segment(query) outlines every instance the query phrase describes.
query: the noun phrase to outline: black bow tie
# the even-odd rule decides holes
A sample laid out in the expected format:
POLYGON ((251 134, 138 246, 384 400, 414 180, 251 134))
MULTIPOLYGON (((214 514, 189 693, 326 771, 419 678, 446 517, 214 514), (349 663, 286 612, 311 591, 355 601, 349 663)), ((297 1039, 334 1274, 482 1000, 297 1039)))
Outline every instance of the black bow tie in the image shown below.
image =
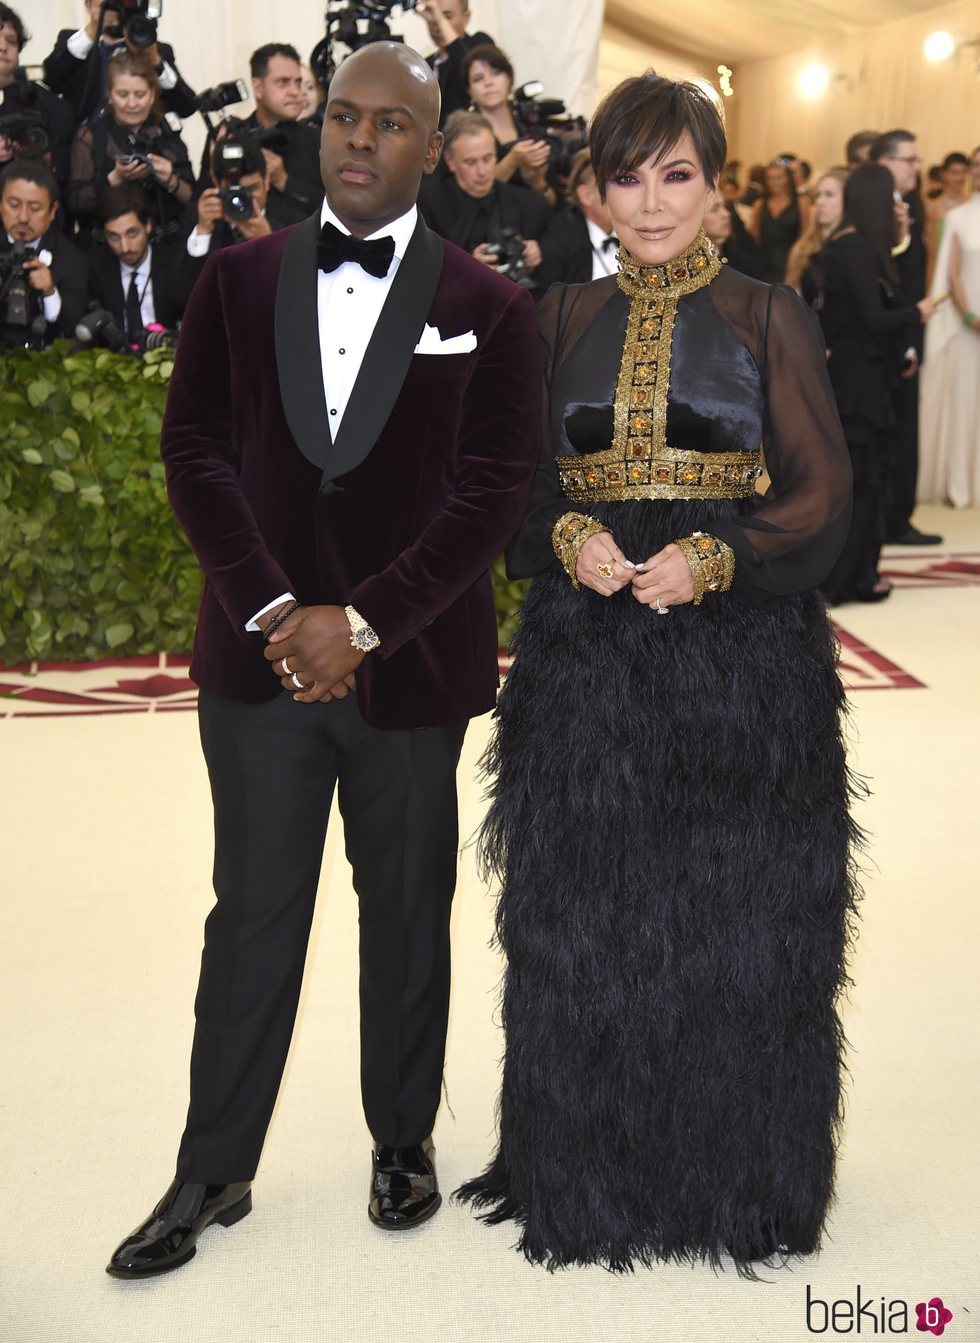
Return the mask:
POLYGON ((619 241, 617 235, 611 234, 604 239, 601 245, 603 252, 619 247, 619 241))
POLYGON ((329 273, 334 271, 345 262, 356 262, 368 273, 380 279, 387 275, 394 255, 395 242, 393 237, 387 236, 369 241, 358 239, 352 235, 343 233, 328 221, 321 228, 317 249, 317 260, 319 269, 329 273))

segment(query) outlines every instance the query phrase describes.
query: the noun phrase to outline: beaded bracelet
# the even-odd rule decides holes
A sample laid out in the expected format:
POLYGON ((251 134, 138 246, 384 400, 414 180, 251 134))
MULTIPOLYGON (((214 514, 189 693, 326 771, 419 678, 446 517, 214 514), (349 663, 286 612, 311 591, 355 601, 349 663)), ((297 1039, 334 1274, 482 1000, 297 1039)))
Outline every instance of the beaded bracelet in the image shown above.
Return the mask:
POLYGON ((593 517, 575 512, 568 512, 559 518, 552 531, 552 546, 557 557, 571 580, 574 589, 579 590, 580 586, 576 573, 579 554, 585 543, 593 536, 610 530, 593 517))
POLYGON ((298 600, 293 602, 276 615, 263 632, 263 640, 267 644, 271 636, 286 620, 289 616, 299 609, 301 604, 298 600))
POLYGON ((691 571, 694 584, 694 606, 700 605, 706 592, 726 591, 730 589, 734 577, 735 557, 733 550, 716 537, 697 531, 688 537, 676 539, 675 543, 683 553, 691 571))

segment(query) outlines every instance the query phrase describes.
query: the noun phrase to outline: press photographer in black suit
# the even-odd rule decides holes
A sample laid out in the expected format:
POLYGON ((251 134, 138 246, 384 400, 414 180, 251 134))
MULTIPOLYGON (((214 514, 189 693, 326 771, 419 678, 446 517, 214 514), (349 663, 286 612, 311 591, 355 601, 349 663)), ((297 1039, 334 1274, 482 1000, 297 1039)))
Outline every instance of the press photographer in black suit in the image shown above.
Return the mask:
MULTIPOLYGON (((20 269, 28 279, 28 326, 11 327, 6 302, 0 316, 0 343, 49 345, 54 339, 71 335, 85 308, 88 289, 88 269, 85 257, 55 224, 59 206, 57 183, 49 168, 37 161, 22 159, 9 163, 0 173, 0 264, 17 248, 25 253, 20 269), (28 341, 33 322, 39 323, 36 339, 28 341), (47 324, 41 335, 40 320, 47 324)), ((9 274, 0 287, 0 294, 8 286, 9 274)))
POLYGON ((608 209, 600 195, 591 163, 590 150, 582 149, 572 160, 566 190, 567 206, 553 218, 541 242, 543 261, 535 279, 543 292, 553 283, 573 284, 584 283, 616 273, 618 244, 608 209))
POLYGON ((177 297, 176 272, 180 245, 171 241, 152 242, 154 221, 144 193, 131 186, 110 187, 99 200, 96 213, 105 240, 93 246, 90 255, 91 279, 90 299, 111 312, 131 343, 138 344, 146 330, 155 324, 174 330, 182 315, 183 304, 177 297))
POLYGON ((471 100, 462 68, 467 54, 478 46, 488 44, 495 46, 495 41, 490 35, 481 31, 471 35, 465 32, 471 16, 467 0, 421 0, 416 11, 427 23, 430 37, 437 47, 437 51, 426 58, 429 65, 435 72, 439 81, 442 100, 441 123, 442 127, 454 112, 469 108, 471 100))
POLYGON ((252 89, 257 109, 236 126, 239 130, 253 133, 259 141, 272 140, 272 146, 262 143, 262 152, 269 172, 270 198, 306 217, 320 204, 324 193, 319 173, 319 129, 301 119, 305 106, 302 67, 298 52, 291 45, 270 43, 256 50, 250 58, 252 89))
POLYGON ((0 3, 0 166, 18 157, 42 157, 54 173, 62 192, 67 186, 70 148, 74 127, 71 110, 67 103, 42 85, 18 77, 25 73, 19 69, 22 48, 30 38, 18 13, 4 3, 0 3), (46 148, 33 149, 29 140, 38 132, 47 141, 46 148))
POLYGON ((86 23, 77 30, 64 29, 59 32, 54 48, 44 62, 44 76, 49 87, 64 98, 71 106, 76 126, 98 115, 106 96, 106 66, 114 51, 125 49, 144 57, 159 78, 165 111, 187 118, 196 112, 196 95, 177 70, 173 49, 168 44, 155 42, 141 49, 123 28, 121 12, 108 6, 104 15, 101 38, 96 45, 102 0, 85 0, 86 23))
POLYGON ((515 235, 524 240, 521 259, 532 280, 527 286, 534 292, 544 293, 535 275, 544 257, 539 240, 545 235, 552 213, 542 195, 498 182, 494 176, 497 158, 492 129, 486 119, 476 113, 458 111, 445 123, 443 160, 447 170, 423 179, 419 206, 428 225, 442 237, 465 249, 486 265, 497 267, 503 259, 495 250, 515 235))

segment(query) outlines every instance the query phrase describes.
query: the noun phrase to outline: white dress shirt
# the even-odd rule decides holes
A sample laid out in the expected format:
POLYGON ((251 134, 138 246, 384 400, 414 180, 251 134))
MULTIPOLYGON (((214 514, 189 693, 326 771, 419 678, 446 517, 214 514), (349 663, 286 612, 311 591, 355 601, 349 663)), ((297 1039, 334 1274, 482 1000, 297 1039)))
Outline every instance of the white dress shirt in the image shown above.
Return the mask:
MULTIPOLYGON (((43 315, 47 323, 54 323, 60 315, 62 304, 62 299, 56 285, 53 294, 49 296, 42 296, 43 315)), ((33 242, 25 243, 25 247, 50 267, 52 258, 50 253, 47 249, 41 248, 41 238, 33 242)), ((7 233, 8 242, 13 245, 15 241, 11 234, 7 233)))
POLYGON ((144 258, 140 265, 134 268, 120 261, 120 276, 123 290, 124 308, 132 274, 136 275, 137 291, 140 297, 140 309, 143 326, 147 327, 156 320, 151 273, 152 255, 152 245, 150 245, 144 258))
MULTIPOLYGON (((335 440, 368 345, 395 275, 416 227, 418 212, 414 204, 408 212, 368 237, 365 241, 391 236, 395 244, 394 255, 387 275, 381 278, 370 275, 356 262, 343 262, 334 272, 317 271, 317 297, 320 358, 331 439, 335 440)), ((293 594, 284 593, 258 611, 245 628, 255 632, 259 617, 285 601, 294 599, 293 594)), ((350 233, 324 200, 320 217, 321 226, 329 221, 344 234, 350 233)))
POLYGON ((615 247, 603 247, 609 238, 615 239, 615 235, 609 234, 586 216, 586 221, 592 252, 592 281, 617 272, 617 264, 616 257, 618 249, 618 240, 615 247))

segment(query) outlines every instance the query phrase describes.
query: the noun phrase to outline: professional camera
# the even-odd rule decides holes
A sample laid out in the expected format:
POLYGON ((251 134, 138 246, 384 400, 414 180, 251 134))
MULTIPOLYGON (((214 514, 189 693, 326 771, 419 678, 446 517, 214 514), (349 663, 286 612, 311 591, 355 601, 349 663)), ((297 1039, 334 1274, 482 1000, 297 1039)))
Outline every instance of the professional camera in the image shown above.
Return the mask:
POLYGON ((117 162, 124 165, 142 163, 154 172, 149 156, 151 153, 168 160, 176 165, 180 162, 171 148, 160 143, 163 133, 161 125, 143 125, 137 135, 127 134, 127 151, 117 156, 117 162))
POLYGON ((162 14, 162 0, 102 0, 99 22, 103 33, 116 40, 125 38, 136 48, 145 50, 157 42, 157 22, 162 14), (118 13, 121 21, 119 25, 104 25, 106 11, 118 13))
POLYGON ((486 252, 496 259, 496 268, 499 274, 504 275, 522 288, 529 289, 534 288, 534 281, 524 261, 525 239, 515 230, 510 228, 501 230, 499 243, 486 244, 486 252))
POLYGON ((50 138, 47 123, 36 86, 17 77, 6 90, 0 113, 0 136, 27 152, 29 156, 38 156, 50 147, 50 138))
POLYGON ((228 106, 245 101, 250 96, 244 81, 239 79, 225 82, 197 94, 197 111, 204 113, 216 113, 228 106))
POLYGON ((407 13, 416 8, 417 0, 363 0, 359 3, 351 3, 346 0, 328 0, 325 16, 326 35, 312 50, 309 62, 313 75, 322 88, 326 89, 337 67, 334 51, 334 43, 341 43, 353 52, 374 42, 385 40, 404 40, 392 35, 387 21, 396 7, 407 13))
POLYGON ((122 352, 128 348, 125 334, 113 315, 109 310, 101 307, 95 301, 76 326, 75 333, 77 340, 84 346, 100 345, 115 352, 122 352))
POLYGON ((218 190, 225 217, 234 224, 245 222, 255 216, 255 209, 251 192, 240 184, 245 171, 246 148, 244 144, 236 138, 230 138, 223 141, 215 151, 214 172, 216 180, 227 182, 218 190))
POLYGON ((4 328, 5 343, 29 346, 41 344, 47 325, 43 313, 43 302, 31 286, 24 262, 35 254, 22 242, 15 242, 7 253, 0 256, 0 328, 4 328))
POLYGON ((515 91, 513 99, 514 118, 525 134, 533 139, 546 142, 549 146, 549 161, 560 176, 567 176, 573 156, 588 145, 588 129, 584 117, 568 117, 565 104, 561 100, 542 98, 544 87, 540 81, 528 81, 515 91))

